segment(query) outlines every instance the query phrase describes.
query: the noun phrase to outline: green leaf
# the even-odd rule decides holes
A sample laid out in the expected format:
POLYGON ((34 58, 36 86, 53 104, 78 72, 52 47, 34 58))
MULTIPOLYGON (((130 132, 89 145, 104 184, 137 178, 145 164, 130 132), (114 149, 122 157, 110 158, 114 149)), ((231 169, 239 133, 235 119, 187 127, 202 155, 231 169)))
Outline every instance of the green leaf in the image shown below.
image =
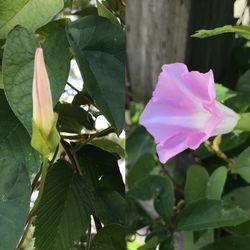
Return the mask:
POLYGON ((100 148, 111 153, 115 153, 119 155, 120 157, 125 158, 126 154, 124 148, 121 146, 116 142, 106 138, 97 138, 93 140, 89 143, 100 148))
POLYGON ((131 234, 133 234, 138 230, 146 226, 152 222, 152 220, 150 216, 139 202, 139 201, 130 197, 126 197, 126 224, 127 234, 133 235, 131 234))
POLYGON ((250 220, 248 221, 247 221, 234 227, 230 227, 230 231, 231 229, 234 233, 235 232, 240 235, 245 235, 250 236, 250 220))
POLYGON ((215 84, 216 96, 217 101, 221 102, 222 103, 228 99, 232 97, 236 96, 236 92, 233 91, 226 87, 221 84, 215 84))
POLYGON ((209 199, 215 199, 219 200, 221 197, 223 191, 227 176, 227 172, 228 172, 226 167, 219 167, 213 172, 209 178, 207 185, 206 196, 209 199))
POLYGON ((155 144, 153 139, 143 126, 137 126, 131 133, 128 137, 126 142, 127 162, 127 169, 130 169, 140 156, 146 153, 151 153, 149 154, 155 155, 155 144))
POLYGON ((154 204, 157 211, 164 219, 168 221, 171 218, 175 201, 173 186, 171 181, 166 177, 164 177, 156 175, 151 175, 139 181, 128 191, 127 195, 136 199, 143 200, 143 201, 148 200, 154 199, 154 204))
POLYGON ((70 61, 71 53, 70 55, 69 45, 66 34, 65 29, 65 21, 57 24, 56 28, 52 29, 46 38, 45 42, 41 45, 44 51, 45 63, 51 86, 52 98, 55 106, 64 90, 66 84, 68 79, 70 68, 70 61))
POLYGON ((250 209, 250 199, 246 199, 246 197, 250 197, 250 186, 245 186, 247 187, 243 187, 237 188, 226 194, 223 198, 226 202, 230 202, 231 203, 239 206, 243 209, 246 210, 250 209))
POLYGON ((63 0, 21 0, 17 2, 10 0, 1 1, 0 8, 0 38, 5 38, 10 30, 17 25, 21 25, 25 27, 30 31, 34 31, 47 23, 63 8, 64 2, 63 0))
POLYGON ((94 197, 93 204, 95 212, 95 213, 100 220, 101 220, 104 225, 113 224, 111 223, 124 224, 125 222, 125 215, 126 203, 124 198, 117 192, 112 190, 108 190, 103 188, 97 188, 94 193, 94 197))
POLYGON ((112 23, 120 25, 115 15, 103 4, 97 0, 97 7, 98 15, 102 17, 104 17, 110 20, 112 23))
POLYGON ((6 95, 9 103, 12 109, 17 117, 29 132, 31 134, 32 122, 32 94, 33 72, 34 57, 36 49, 38 45, 33 35, 23 28, 19 26, 12 30, 9 34, 6 41, 3 58, 3 81, 6 95))
POLYGON ((247 97, 248 97, 248 101, 249 100, 250 88, 250 70, 247 70, 239 79, 236 86, 237 91, 241 92, 241 93, 247 97))
POLYGON ((0 71, 0 89, 4 89, 3 81, 2 77, 3 79, 2 72, 3 71, 0 71))
POLYGON ((214 200, 202 199, 192 203, 184 208, 177 219, 177 231, 191 231, 200 230, 230 226, 234 226, 242 223, 249 220, 249 215, 244 211, 240 208, 232 204, 219 200, 214 200))
POLYGON ((200 250, 201 248, 202 247, 214 241, 214 234, 213 230, 204 230, 200 231, 194 231, 196 232, 188 231, 184 231, 180 233, 183 243, 183 250, 200 250))
POLYGON ((106 226, 100 230, 97 234, 93 239, 91 245, 90 250, 126 250, 125 234, 125 230, 122 226, 114 224, 113 224, 106 226))
MULTIPOLYGON (((29 132, 31 133, 32 117, 32 89, 33 79, 34 57, 36 49, 38 45, 33 34, 29 32, 24 28, 18 26, 10 32, 7 38, 3 58, 3 80, 6 96, 11 107, 15 114, 29 132)), ((54 104, 57 102, 67 81, 69 69, 69 52, 65 38, 65 34, 62 28, 55 30, 48 37, 44 44, 44 55, 51 86, 51 90, 54 104), (60 39, 61 43, 57 43, 57 39, 60 39)))
POLYGON ((201 38, 205 38, 222 34, 227 33, 235 33, 249 40, 250 40, 250 27, 248 26, 238 26, 226 25, 224 26, 209 30, 204 30, 206 29, 196 31, 196 33, 190 37, 201 38))
POLYGON ((125 113, 125 36, 123 30, 118 26, 113 24, 107 19, 96 16, 87 16, 73 23, 69 23, 67 31, 70 44, 84 80, 84 85, 91 96, 95 101, 98 108, 104 115, 113 127, 118 135, 124 127, 124 115, 120 115, 125 113))
POLYGON ((250 183, 250 147, 249 147, 243 151, 238 157, 235 162, 235 170, 246 182, 250 183))
POLYGON ((13 113, 7 101, 3 90, 0 90, 0 107, 1 105, 0 114, 0 146, 1 158, 12 159, 22 162, 25 166, 30 174, 33 173, 39 169, 41 161, 39 155, 30 145, 31 138, 26 130, 13 113))
POLYGON ((36 228, 34 233, 35 241, 35 248, 39 250, 49 249, 50 250, 65 250, 72 249, 74 243, 79 241, 82 236, 89 226, 90 222, 90 215, 92 212, 92 197, 84 179, 76 173, 73 170, 70 164, 65 161, 60 160, 49 170, 46 179, 44 192, 37 212, 37 216, 35 224, 36 228))
POLYGON ((84 127, 90 130, 94 128, 94 121, 91 115, 86 111, 83 108, 75 106, 69 103, 58 103, 55 108, 55 113, 56 111, 59 115, 58 121, 59 125, 59 130, 62 132, 76 133, 80 133, 83 128, 84 127))
POLYGON ((85 145, 77 154, 79 163, 80 163, 83 173, 87 176, 90 181, 93 188, 99 188, 108 189, 116 191, 122 195, 125 193, 125 189, 122 177, 119 168, 117 161, 119 159, 114 155, 110 153, 92 145, 85 145))
POLYGON ((156 248, 159 243, 158 239, 155 235, 154 237, 150 238, 144 245, 139 247, 138 250, 155 250, 156 248))
POLYGON ((224 104, 232 109, 236 112, 239 113, 243 113, 249 111, 250 111, 250 107, 249 96, 248 96, 241 92, 238 92, 237 96, 232 97, 226 100, 224 104))
POLYGON ((141 155, 140 157, 129 171, 127 175, 127 184, 128 188, 132 188, 136 183, 149 175, 152 170, 156 167, 156 163, 155 156, 150 154, 143 154, 145 155, 141 155))
POLYGON ((125 189, 121 174, 117 162, 118 158, 114 155, 99 148, 91 145, 86 145, 77 153, 78 161, 81 167, 83 173, 86 177, 90 183, 94 192, 94 202, 94 209, 96 214, 101 220, 104 224, 117 223, 124 224, 125 216, 125 202, 124 197, 125 189))
POLYGON ((213 243, 210 244, 202 248, 201 250, 220 250, 224 249, 229 250, 249 250, 249 248, 250 236, 245 237, 243 236, 228 236, 219 239, 213 243))
POLYGON ((4 159, 0 159, 0 221, 0 233, 1 241, 0 250, 11 250, 15 249, 18 242, 23 232, 27 216, 29 211, 29 207, 31 191, 30 183, 29 178, 27 172, 25 168, 21 163, 10 160, 4 159))
POLYGON ((193 165, 188 169, 187 173, 185 189, 185 202, 188 204, 192 202, 206 197, 207 184, 208 182, 209 177, 208 173, 204 167, 197 165, 193 165))

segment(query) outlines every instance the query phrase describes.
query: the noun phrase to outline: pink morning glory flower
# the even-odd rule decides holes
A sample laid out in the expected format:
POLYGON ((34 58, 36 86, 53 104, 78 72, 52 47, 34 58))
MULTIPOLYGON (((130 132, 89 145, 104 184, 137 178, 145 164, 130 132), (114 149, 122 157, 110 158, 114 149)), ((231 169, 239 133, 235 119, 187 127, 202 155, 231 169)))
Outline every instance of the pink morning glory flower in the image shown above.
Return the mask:
POLYGON ((163 164, 169 159, 188 148, 195 150, 200 146, 200 144, 212 136, 231 132, 237 124, 239 117, 234 111, 222 104, 216 101, 215 87, 213 73, 211 70, 206 73, 201 73, 197 71, 188 71, 186 65, 181 63, 173 63, 175 64, 164 65, 158 79, 158 82, 154 91, 151 99, 145 108, 140 118, 140 122, 154 138, 157 145, 157 151, 160 160, 163 164))
POLYGON ((50 88, 50 84, 44 60, 42 48, 37 48, 35 55, 34 67, 33 90, 33 121, 40 129, 42 133, 46 136, 48 136, 54 124, 54 120, 55 120, 54 116, 51 91, 50 88))

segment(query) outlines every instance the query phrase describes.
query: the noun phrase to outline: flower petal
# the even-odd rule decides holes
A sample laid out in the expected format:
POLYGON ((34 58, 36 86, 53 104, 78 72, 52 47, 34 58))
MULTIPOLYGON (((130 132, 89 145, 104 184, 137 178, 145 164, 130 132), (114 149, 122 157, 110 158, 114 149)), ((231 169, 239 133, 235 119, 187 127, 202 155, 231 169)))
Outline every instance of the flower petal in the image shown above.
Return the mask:
POLYGON ((166 140, 162 143, 157 144, 157 152, 161 163, 165 163, 167 161, 171 158, 178 154, 186 149, 187 149, 187 136, 186 138, 183 134, 179 133, 166 140))
POLYGON ((196 100, 197 98, 201 104, 202 100, 206 102, 207 103, 211 103, 215 101, 216 94, 215 91, 214 79, 212 70, 208 71, 210 72, 205 73, 201 73, 197 71, 193 71, 189 72, 186 73, 181 76, 183 81, 182 81, 186 86, 191 93, 192 91, 192 95, 196 97, 196 100))
POLYGON ((217 125, 213 130, 211 133, 211 136, 213 136, 221 134, 225 134, 231 132, 234 128, 238 122, 239 118, 240 118, 239 115, 229 108, 222 104, 216 101, 215 104, 216 109, 219 114, 220 118, 219 118, 220 120, 217 125))

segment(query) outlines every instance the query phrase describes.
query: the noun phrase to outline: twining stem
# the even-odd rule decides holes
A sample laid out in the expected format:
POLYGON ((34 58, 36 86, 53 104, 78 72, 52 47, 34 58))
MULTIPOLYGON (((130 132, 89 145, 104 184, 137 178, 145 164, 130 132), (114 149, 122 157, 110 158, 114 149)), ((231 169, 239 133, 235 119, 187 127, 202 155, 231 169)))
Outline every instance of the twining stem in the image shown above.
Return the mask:
POLYGON ((16 248, 16 250, 20 250, 22 245, 24 242, 27 236, 28 232, 29 229, 33 221, 33 216, 27 223, 25 229, 25 230, 20 241, 19 242, 16 248))
POLYGON ((41 173, 41 177, 39 191, 38 196, 30 213, 30 214, 32 217, 35 213, 38 207, 41 200, 44 189, 46 176, 47 172, 48 160, 45 156, 43 159, 43 163, 41 173))
POLYGON ((99 218, 93 213, 92 217, 93 215, 93 217, 96 229, 97 233, 101 228, 102 230, 102 225, 99 218))
POLYGON ((71 84, 68 82, 67 83, 68 87, 69 86, 78 93, 82 93, 80 91, 71 84))
MULTIPOLYGON (((32 194, 33 192, 37 187, 39 183, 39 181, 41 174, 41 168, 38 173, 36 175, 32 183, 32 194)), ((59 151, 59 145, 58 145, 52 158, 49 162, 48 168, 53 165, 56 159, 57 155, 59 151)))
POLYGON ((89 250, 90 249, 91 237, 91 223, 90 221, 89 225, 87 237, 86 246, 86 250, 89 250))
MULTIPOLYGON (((45 156, 43 159, 43 163, 41 171, 41 175, 40 186, 38 196, 33 207, 30 212, 28 216, 26 226, 23 234, 16 248, 16 250, 20 250, 22 245, 24 242, 28 233, 28 231, 32 223, 34 214, 35 214, 41 200, 42 195, 44 190, 46 175, 47 174, 48 160, 45 156)), ((39 178, 37 177, 37 182, 39 178)), ((34 186, 36 186, 35 183, 34 186)), ((40 175, 36 175, 38 176, 40 175)))
POLYGON ((89 142, 95 138, 107 135, 115 131, 114 130, 112 127, 109 127, 101 131, 94 134, 90 135, 88 139, 85 140, 85 141, 74 148, 73 153, 76 153, 78 151, 89 142))
POLYGON ((61 144, 63 147, 73 167, 75 167, 75 169, 79 174, 80 175, 82 176, 83 174, 81 170, 81 168, 78 162, 76 157, 73 152, 73 150, 69 144, 64 140, 63 139, 62 137, 61 139, 61 144))

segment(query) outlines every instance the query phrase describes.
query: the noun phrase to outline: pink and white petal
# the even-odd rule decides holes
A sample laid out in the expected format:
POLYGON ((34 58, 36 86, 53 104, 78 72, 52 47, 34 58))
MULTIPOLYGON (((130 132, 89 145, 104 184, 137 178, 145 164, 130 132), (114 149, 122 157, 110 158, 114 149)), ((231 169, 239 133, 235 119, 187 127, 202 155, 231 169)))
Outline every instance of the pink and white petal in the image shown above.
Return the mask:
POLYGON ((180 76, 182 80, 182 82, 186 85, 185 87, 189 90, 189 94, 192 99, 196 98, 200 103, 204 101, 207 103, 213 103, 215 100, 216 95, 215 88, 214 79, 212 70, 208 71, 210 72, 205 73, 201 73, 197 71, 194 71, 188 72, 180 76))
POLYGON ((157 147, 156 147, 160 162, 163 163, 164 163, 170 159, 171 158, 188 148, 187 145, 187 137, 184 135, 180 133, 175 135, 174 135, 170 138, 169 138, 162 143, 157 144, 157 147))
POLYGON ((162 67, 162 71, 164 71, 169 74, 175 75, 179 77, 181 75, 188 72, 188 69, 186 65, 182 63, 173 63, 171 64, 164 64, 162 67))
POLYGON ((189 112, 187 109, 179 109, 173 106, 170 107, 166 104, 161 103, 151 100, 146 106, 140 118, 140 122, 148 131, 148 132, 152 134, 155 139, 156 143, 164 141, 169 137, 173 136, 172 135, 180 132, 188 134, 196 131, 197 128, 193 127, 197 124, 203 127, 206 121, 206 119, 201 125, 197 123, 202 121, 200 120, 196 122, 193 120, 194 114, 189 112))
POLYGON ((218 124, 216 125, 211 134, 211 136, 213 136, 221 134, 225 134, 231 132, 237 124, 239 119, 240 118, 238 114, 233 111, 233 110, 222 104, 216 101, 215 104, 215 108, 218 110, 213 112, 217 112, 217 116, 219 120, 218 124))
POLYGON ((187 146, 192 149, 195 150, 205 141, 209 138, 209 135, 203 132, 199 132, 197 133, 198 132, 191 134, 188 136, 187 142, 187 146))
MULTIPOLYGON (((178 81, 180 81, 174 69, 167 71, 169 72, 165 71, 169 68, 169 65, 164 65, 166 69, 165 69, 160 73, 156 87, 153 93, 153 100, 157 102, 165 103, 180 109, 187 109, 192 111, 193 112, 197 109, 196 104, 195 104, 188 99, 185 92, 183 88, 183 84, 178 81)), ((176 71, 180 70, 177 66, 176 71)))

